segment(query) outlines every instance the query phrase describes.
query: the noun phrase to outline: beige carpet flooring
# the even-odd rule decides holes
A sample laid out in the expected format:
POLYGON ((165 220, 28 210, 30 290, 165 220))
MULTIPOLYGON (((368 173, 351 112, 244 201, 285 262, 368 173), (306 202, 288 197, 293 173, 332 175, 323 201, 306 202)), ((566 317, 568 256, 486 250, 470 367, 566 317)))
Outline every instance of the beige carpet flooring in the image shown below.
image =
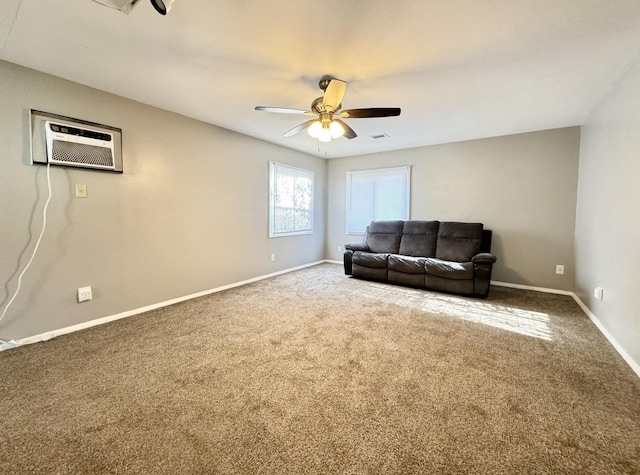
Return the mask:
POLYGON ((0 353, 1 392, 0 474, 48 473, 63 474, 455 474, 552 474, 640 474, 640 381, 570 297, 494 287, 486 301, 356 280, 343 275, 341 265, 323 264, 33 345, 0 353))

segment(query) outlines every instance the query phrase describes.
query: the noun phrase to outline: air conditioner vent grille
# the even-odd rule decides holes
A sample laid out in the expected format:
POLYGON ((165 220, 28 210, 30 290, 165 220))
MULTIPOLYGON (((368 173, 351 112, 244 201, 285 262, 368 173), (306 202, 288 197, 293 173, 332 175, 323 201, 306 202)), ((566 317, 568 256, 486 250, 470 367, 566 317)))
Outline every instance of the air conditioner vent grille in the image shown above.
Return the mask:
POLYGON ((111 149, 92 145, 88 145, 58 140, 53 140, 52 161, 59 163, 63 163, 88 165, 110 169, 114 169, 114 157, 111 149))
POLYGON ((72 123, 45 121, 48 161, 53 164, 115 171, 115 156, 114 137, 110 130, 76 126, 72 123))

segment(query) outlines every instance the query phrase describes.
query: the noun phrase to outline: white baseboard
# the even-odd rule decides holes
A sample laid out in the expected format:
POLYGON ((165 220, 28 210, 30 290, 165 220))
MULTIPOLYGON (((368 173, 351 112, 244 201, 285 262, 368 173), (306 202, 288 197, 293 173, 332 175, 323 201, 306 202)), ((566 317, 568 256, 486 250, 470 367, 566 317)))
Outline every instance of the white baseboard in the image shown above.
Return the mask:
POLYGON ((530 286, 526 285, 507 283, 498 281, 491 281, 491 285, 524 290, 528 290, 541 292, 548 293, 564 295, 573 295, 573 292, 563 290, 547 288, 530 286))
POLYGON ((491 281, 491 285, 527 290, 571 296, 574 300, 597 328, 631 368, 640 378, 640 366, 623 348, 600 321, 580 298, 574 292, 562 290, 543 288, 517 284, 513 284, 495 281, 491 281))
POLYGON ((638 376, 640 377, 640 365, 628 354, 600 321, 574 292, 572 296, 576 302, 595 325, 621 356, 638 376))
POLYGON ((343 265, 343 261, 335 260, 326 260, 323 262, 327 263, 343 265))
POLYGON ((272 273, 208 290, 203 291, 135 309, 113 315, 100 318, 40 334, 15 340, 11 340, 1 345, 0 346, 0 351, 6 350, 27 344, 31 344, 46 341, 59 336, 90 328, 110 322, 136 315, 171 305, 222 291, 273 277, 320 264, 328 261, 322 260, 272 273))

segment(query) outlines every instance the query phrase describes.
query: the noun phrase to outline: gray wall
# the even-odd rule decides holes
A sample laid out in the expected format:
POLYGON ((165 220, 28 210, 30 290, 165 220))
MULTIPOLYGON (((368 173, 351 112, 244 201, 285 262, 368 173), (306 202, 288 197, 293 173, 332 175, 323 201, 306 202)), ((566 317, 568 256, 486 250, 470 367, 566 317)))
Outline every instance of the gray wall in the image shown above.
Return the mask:
POLYGON ((640 259, 640 64, 635 64, 587 121, 583 127, 580 156, 578 203, 576 225, 576 259, 577 265, 576 286, 578 295, 622 349, 635 361, 637 372, 640 365, 640 275, 637 270, 640 259), (600 301, 593 298, 594 287, 604 287, 604 299, 600 301))
POLYGON ((411 188, 411 219, 484 222, 485 227, 494 231, 493 251, 498 257, 492 280, 555 289, 574 290, 574 235, 580 132, 579 127, 553 130, 425 147, 396 152, 330 160, 328 175, 328 201, 327 246, 329 259, 341 259, 338 247, 350 242, 360 242, 363 237, 345 234, 346 171, 410 165, 412 169, 411 188), (555 264, 565 265, 565 275, 555 275, 555 264))
POLYGON ((125 174, 120 175, 73 169, 51 167, 53 197, 49 209, 47 230, 37 256, 24 279, 21 293, 0 325, 0 338, 6 339, 30 336, 172 299, 324 259, 326 170, 325 161, 174 114, 0 61, 0 263, 0 309, 4 307, 17 285, 18 273, 27 262, 41 228, 43 207, 46 197, 46 167, 29 165, 28 109, 32 108, 123 128, 125 174), (315 234, 268 239, 268 163, 269 159, 315 171, 315 234), (76 303, 76 288, 88 285, 94 287, 94 300, 80 304, 76 303), (88 199, 74 198, 75 183, 88 185, 88 199), (270 262, 270 253, 276 253, 276 262, 270 262))

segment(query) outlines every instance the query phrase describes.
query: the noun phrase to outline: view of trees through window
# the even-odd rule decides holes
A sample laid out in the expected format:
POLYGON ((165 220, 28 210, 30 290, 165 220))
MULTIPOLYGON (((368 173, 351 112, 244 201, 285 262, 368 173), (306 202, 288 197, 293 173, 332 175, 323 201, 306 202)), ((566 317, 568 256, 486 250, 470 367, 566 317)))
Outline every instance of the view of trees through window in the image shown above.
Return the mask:
POLYGON ((312 171, 294 168, 270 161, 270 237, 295 234, 307 234, 313 232, 313 195, 314 175, 312 171))

